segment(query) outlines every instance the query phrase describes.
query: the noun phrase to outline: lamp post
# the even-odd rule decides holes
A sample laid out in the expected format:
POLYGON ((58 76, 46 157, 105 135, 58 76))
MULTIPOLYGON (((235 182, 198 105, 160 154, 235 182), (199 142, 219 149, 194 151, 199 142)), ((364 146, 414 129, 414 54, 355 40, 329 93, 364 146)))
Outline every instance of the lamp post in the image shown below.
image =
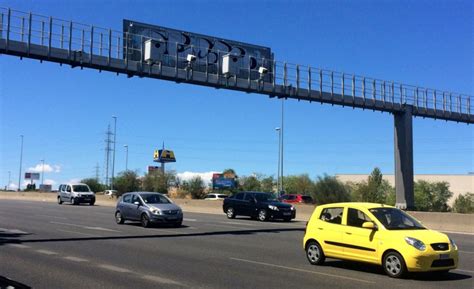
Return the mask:
POLYGON ((8 181, 7 190, 11 189, 10 188, 11 178, 11 171, 8 171, 8 181))
POLYGON ((43 159, 39 161, 43 162, 42 163, 42 173, 41 186, 45 185, 44 184, 44 164, 45 160, 43 159))
POLYGON ((18 187, 18 191, 22 190, 21 189, 21 181, 22 169, 22 165, 23 149, 23 144, 24 136, 22 135, 20 135, 21 140, 21 144, 20 159, 19 172, 18 187))
POLYGON ((280 190, 280 171, 281 167, 280 163, 281 159, 281 129, 280 127, 276 127, 275 129, 278 133, 279 137, 278 138, 278 157, 277 182, 277 195, 279 198, 280 190))
POLYGON ((125 166, 127 172, 128 170, 128 145, 124 145, 124 147, 126 150, 126 157, 125 166))
POLYGON ((116 132, 117 134, 116 128, 117 120, 117 116, 112 116, 112 117, 114 120, 114 142, 113 152, 112 169, 111 187, 111 189, 113 189, 114 183, 114 174, 115 160, 116 142, 116 132))
POLYGON ((281 108, 281 141, 280 139, 281 145, 281 159, 280 166, 281 164, 280 175, 281 175, 280 182, 280 189, 279 193, 280 195, 283 191, 283 187, 284 163, 284 100, 282 97, 281 108))

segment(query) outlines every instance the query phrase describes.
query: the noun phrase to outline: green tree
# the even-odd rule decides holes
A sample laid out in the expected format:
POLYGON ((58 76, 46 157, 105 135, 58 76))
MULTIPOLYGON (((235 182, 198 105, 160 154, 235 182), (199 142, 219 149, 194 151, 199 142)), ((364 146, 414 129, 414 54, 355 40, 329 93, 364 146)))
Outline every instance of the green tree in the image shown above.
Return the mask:
POLYGON ((326 175, 322 176, 324 177, 319 176, 314 186, 314 191, 311 193, 317 205, 318 204, 322 204, 338 202, 345 202, 350 200, 350 194, 348 188, 341 182, 334 177, 326 175))
POLYGON ((308 175, 309 174, 303 174, 299 175, 295 175, 289 176, 283 178, 283 184, 285 193, 290 194, 298 194, 309 195, 313 190, 314 184, 313 182, 308 175))
POLYGON ((99 192, 103 192, 105 189, 106 191, 106 186, 103 184, 99 183, 97 179, 93 178, 87 178, 81 180, 81 183, 83 183, 87 184, 92 191, 96 193, 99 192))
POLYGON ((387 203, 387 198, 393 189, 387 181, 383 180, 383 176, 379 168, 376 167, 366 181, 361 182, 353 185, 352 198, 353 201, 365 202, 380 203, 387 203))
POLYGON ((187 181, 183 181, 181 187, 181 189, 189 193, 193 199, 200 199, 204 198, 206 194, 205 191, 205 185, 201 177, 200 176, 196 176, 191 179, 187 181))
POLYGON ((269 177, 262 176, 261 180, 260 178, 261 189, 262 191, 267 192, 273 192, 274 188, 276 183, 273 176, 267 176, 269 177))
POLYGON ((463 195, 461 194, 455 199, 453 207, 453 211, 457 213, 474 213, 474 194, 469 192, 463 195))
POLYGON ((436 182, 432 183, 420 180, 414 183, 414 188, 415 206, 417 210, 424 211, 436 211, 440 212, 449 210, 447 203, 452 194, 449 190, 449 184, 446 182, 436 182))
POLYGON ((249 176, 245 176, 239 179, 239 186, 241 190, 246 191, 260 191, 261 189, 261 184, 257 177, 253 175, 249 176))
POLYGON ((158 170, 159 171, 153 171, 145 175, 142 182, 142 189, 145 191, 157 192, 167 194, 170 187, 175 184, 176 180, 176 173, 173 171, 169 171, 164 173, 158 170))
POLYGON ((118 192, 118 196, 119 196, 127 192, 139 191, 140 187, 140 181, 136 172, 128 170, 129 171, 125 171, 118 174, 118 177, 115 178, 114 183, 114 187, 118 192))

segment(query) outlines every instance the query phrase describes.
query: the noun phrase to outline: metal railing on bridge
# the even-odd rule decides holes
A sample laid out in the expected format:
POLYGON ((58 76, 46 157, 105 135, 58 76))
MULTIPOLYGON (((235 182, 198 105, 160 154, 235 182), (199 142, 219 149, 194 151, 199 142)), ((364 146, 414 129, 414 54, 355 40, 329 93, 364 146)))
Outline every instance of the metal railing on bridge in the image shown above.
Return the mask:
MULTIPOLYGON (((221 61, 223 55, 232 55, 229 51, 207 49, 191 66, 182 50, 196 52, 203 49, 180 43, 170 43, 162 39, 120 31, 4 8, 0 8, 0 53, 51 61, 127 74, 130 76, 151 77, 177 81, 186 81, 197 84, 265 94, 273 96, 323 102, 391 112, 402 111, 407 105, 413 107, 413 115, 470 123, 474 122, 473 110, 471 103, 473 97, 468 95, 404 84, 399 82, 384 80, 268 59, 259 59, 258 63, 265 63, 269 68, 264 77, 259 76, 259 67, 251 67, 251 58, 241 62, 242 66, 238 67, 239 75, 247 75, 244 79, 221 74, 221 61), (163 55, 159 63, 144 62, 144 42, 151 39, 169 48, 168 53, 163 55), (210 60, 210 55, 218 56, 210 60)), ((246 56, 234 55, 241 58, 246 56)))

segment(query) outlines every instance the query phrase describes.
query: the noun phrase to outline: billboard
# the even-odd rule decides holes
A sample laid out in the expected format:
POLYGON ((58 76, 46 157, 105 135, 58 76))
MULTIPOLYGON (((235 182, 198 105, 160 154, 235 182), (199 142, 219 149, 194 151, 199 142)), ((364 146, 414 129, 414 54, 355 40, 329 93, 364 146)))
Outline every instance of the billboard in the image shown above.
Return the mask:
POLYGON ((212 185, 213 189, 231 189, 236 187, 236 183, 235 176, 230 177, 223 174, 214 173, 212 179, 212 185))
POLYGON ((148 174, 149 174, 155 171, 159 171, 160 169, 160 167, 158 166, 148 166, 147 169, 148 174))
POLYGON ((35 180, 39 180, 40 178, 40 173, 37 173, 25 172, 25 179, 35 180))
POLYGON ((128 59, 135 61, 144 61, 144 50, 145 43, 151 39, 153 42, 154 58, 157 58, 162 66, 185 69, 188 64, 187 57, 190 53, 196 57, 195 65, 193 65, 193 71, 197 71, 223 75, 222 69, 223 65, 223 60, 225 56, 231 56, 232 66, 235 66, 235 77, 243 79, 249 79, 256 80, 260 78, 259 67, 265 67, 268 72, 264 77, 264 81, 272 82, 273 60, 273 56, 270 48, 206 35, 173 29, 160 26, 147 24, 123 19, 124 47, 128 47, 128 59), (178 56, 178 63, 176 63, 176 56, 178 56))
POLYGON ((163 163, 176 162, 176 159, 173 151, 172 150, 162 149, 160 150, 155 150, 154 153, 154 161, 157 162, 163 163))

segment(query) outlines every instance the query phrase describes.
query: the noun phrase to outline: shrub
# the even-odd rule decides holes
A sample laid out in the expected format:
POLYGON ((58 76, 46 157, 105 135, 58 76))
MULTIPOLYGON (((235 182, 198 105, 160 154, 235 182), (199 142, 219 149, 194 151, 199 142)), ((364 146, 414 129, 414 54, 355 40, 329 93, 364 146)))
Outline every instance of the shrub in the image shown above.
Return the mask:
POLYGON ((472 193, 467 193, 463 195, 462 194, 457 197, 454 202, 453 209, 454 212, 459 213, 474 213, 474 194, 472 193))

